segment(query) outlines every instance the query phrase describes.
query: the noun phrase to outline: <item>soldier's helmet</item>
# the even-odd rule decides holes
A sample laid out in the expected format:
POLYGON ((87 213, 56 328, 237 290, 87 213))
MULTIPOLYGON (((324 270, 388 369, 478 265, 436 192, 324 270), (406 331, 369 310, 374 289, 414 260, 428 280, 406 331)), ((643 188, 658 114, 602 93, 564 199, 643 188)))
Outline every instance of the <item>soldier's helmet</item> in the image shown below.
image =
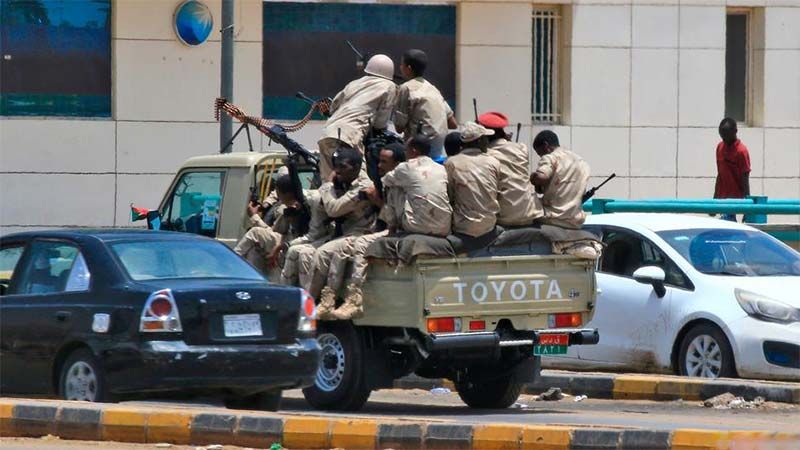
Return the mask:
POLYGON ((364 72, 368 74, 392 80, 394 75, 394 64, 391 58, 383 54, 378 54, 373 56, 369 59, 365 68, 364 72))

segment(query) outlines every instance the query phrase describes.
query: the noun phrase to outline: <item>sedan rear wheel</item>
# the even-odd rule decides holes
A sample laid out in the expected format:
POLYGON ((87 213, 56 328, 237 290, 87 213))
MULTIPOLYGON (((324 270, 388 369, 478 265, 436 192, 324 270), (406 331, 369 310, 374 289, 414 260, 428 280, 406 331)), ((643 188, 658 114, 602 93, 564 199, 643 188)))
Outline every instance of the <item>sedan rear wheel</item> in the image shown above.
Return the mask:
POLYGON ((679 357, 680 371, 681 375, 705 378, 735 377, 736 373, 733 355, 729 342, 723 332, 715 326, 708 324, 700 324, 691 329, 683 339, 679 357))
POLYGON ((113 401, 108 393, 104 374, 94 355, 87 349, 77 349, 67 359, 61 369, 59 389, 61 397, 67 400, 71 400, 95 402, 102 402, 113 401))

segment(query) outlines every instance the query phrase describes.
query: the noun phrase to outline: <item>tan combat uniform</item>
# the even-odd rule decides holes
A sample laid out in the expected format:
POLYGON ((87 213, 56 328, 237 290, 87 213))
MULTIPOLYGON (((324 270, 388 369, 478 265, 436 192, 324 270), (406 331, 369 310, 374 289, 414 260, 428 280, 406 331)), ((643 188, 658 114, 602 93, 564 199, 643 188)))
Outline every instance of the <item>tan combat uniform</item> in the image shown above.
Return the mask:
POLYGON ((498 224, 506 226, 517 226, 530 225, 544 214, 541 204, 533 186, 530 182, 529 165, 529 150, 524 144, 514 143, 502 138, 492 142, 486 153, 500 162, 502 168, 498 182, 499 192, 498 198, 500 209, 497 220, 498 224))
POLYGON ((543 190, 542 203, 545 215, 541 222, 566 228, 579 229, 585 220, 585 214, 582 209, 582 197, 588 186, 590 171, 588 164, 578 155, 562 147, 558 147, 551 153, 541 157, 536 172, 549 179, 543 190))
MULTIPOLYGON (((378 129, 382 129, 387 127, 397 95, 397 87, 393 81, 376 76, 367 75, 351 82, 333 99, 330 110, 332 115, 327 121, 323 134, 323 138, 318 142, 320 153, 320 174, 322 180, 328 180, 333 169, 332 164, 332 155, 339 145, 339 140, 364 153, 363 141, 370 127, 378 129)), ((363 164, 362 171, 366 171, 363 164)))
POLYGON ((313 267, 313 274, 309 291, 313 297, 318 298, 324 286, 328 285, 328 279, 333 280, 333 284, 343 276, 330 264, 335 254, 349 254, 353 240, 344 238, 361 236, 371 232, 375 219, 375 214, 370 202, 359 198, 359 192, 373 186, 372 180, 363 175, 354 181, 345 193, 337 193, 332 182, 325 183, 320 189, 321 201, 328 217, 341 220, 341 236, 320 246, 315 253, 313 267))
POLYGON ((498 213, 500 209, 498 201, 498 184, 502 167, 498 160, 482 152, 477 148, 466 148, 458 154, 449 158, 445 163, 448 179, 448 189, 450 201, 453 206, 453 232, 475 237, 488 233, 495 227, 498 213))
POLYGON ((453 117, 453 112, 437 88, 422 77, 417 77, 406 82, 400 86, 397 99, 397 104, 393 121, 396 127, 404 128, 404 141, 418 134, 422 134, 431 140, 431 156, 437 156, 442 153, 445 138, 448 132, 448 119, 453 117))
POLYGON ((281 284, 296 285, 308 290, 310 286, 315 251, 332 237, 332 228, 328 222, 328 217, 322 204, 320 190, 305 190, 304 193, 311 217, 309 225, 309 230, 306 234, 291 241, 285 257, 284 265, 281 274, 281 284))
MULTIPOLYGON (((283 205, 278 205, 275 214, 275 221, 272 227, 267 224, 260 215, 255 214, 246 219, 245 225, 248 230, 235 246, 234 251, 239 255, 264 274, 268 273, 269 268, 267 258, 282 242, 289 230, 289 223, 283 216, 283 205)), ((274 202, 265 201, 263 205, 266 209, 274 205, 274 202)), ((277 195, 273 198, 277 203, 277 195)))
POLYGON ((448 177, 447 170, 427 156, 422 156, 401 163, 392 171, 386 174, 382 179, 383 185, 388 192, 400 191, 400 194, 394 197, 387 195, 386 209, 388 210, 385 219, 390 228, 395 228, 410 233, 428 234, 438 236, 447 236, 450 232, 453 212, 448 196, 448 177))

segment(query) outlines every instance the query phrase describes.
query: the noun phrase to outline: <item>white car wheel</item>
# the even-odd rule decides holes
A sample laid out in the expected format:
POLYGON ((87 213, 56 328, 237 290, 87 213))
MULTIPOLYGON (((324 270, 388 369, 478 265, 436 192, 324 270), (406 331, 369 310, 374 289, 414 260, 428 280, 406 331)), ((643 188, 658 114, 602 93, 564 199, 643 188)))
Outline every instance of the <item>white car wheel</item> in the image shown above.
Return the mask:
POLYGON ((720 373, 722 362, 722 354, 718 343, 713 337, 706 335, 701 335, 694 338, 689 345, 686 355, 685 365, 689 376, 707 378, 718 378, 720 373))
POLYGON ((692 327, 682 340, 679 357, 679 371, 681 375, 713 379, 723 377, 737 377, 731 347, 724 333, 717 326, 707 323, 702 323, 692 327))

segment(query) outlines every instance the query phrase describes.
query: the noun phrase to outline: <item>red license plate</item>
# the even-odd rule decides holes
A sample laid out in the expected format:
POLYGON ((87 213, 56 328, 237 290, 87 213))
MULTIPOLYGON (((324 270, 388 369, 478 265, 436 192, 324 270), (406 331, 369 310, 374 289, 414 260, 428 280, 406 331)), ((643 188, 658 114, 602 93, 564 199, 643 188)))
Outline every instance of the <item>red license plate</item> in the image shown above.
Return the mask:
POLYGON ((539 334, 539 340, 538 345, 561 345, 566 346, 569 342, 569 334, 539 334))

